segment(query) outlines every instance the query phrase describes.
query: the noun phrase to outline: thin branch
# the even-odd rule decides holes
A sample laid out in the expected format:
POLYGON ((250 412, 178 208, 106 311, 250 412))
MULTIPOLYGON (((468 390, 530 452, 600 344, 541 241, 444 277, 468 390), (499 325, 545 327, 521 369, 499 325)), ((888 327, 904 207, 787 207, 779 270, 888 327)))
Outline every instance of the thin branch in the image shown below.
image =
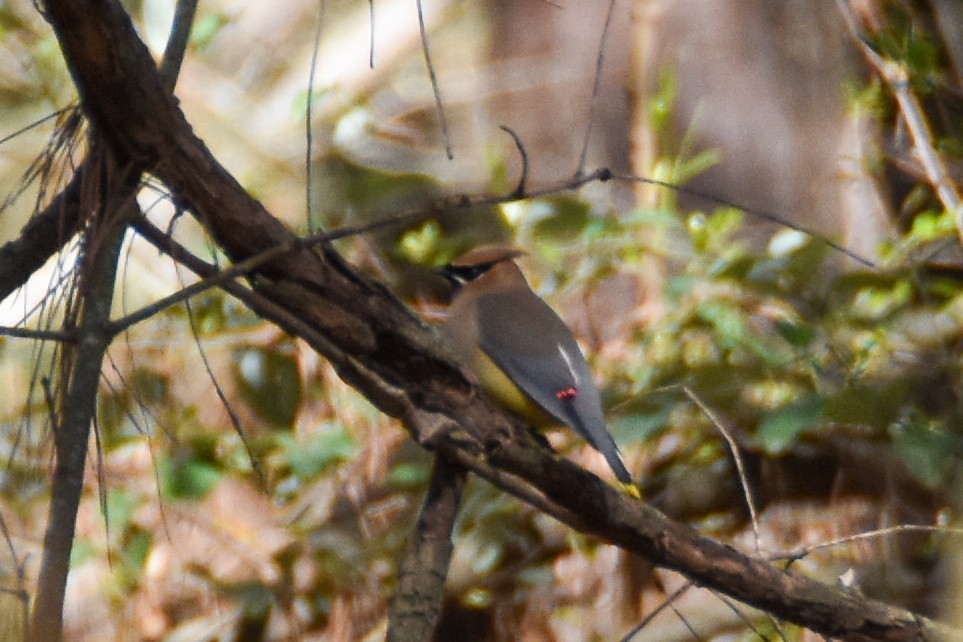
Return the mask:
MULTIPOLYGON (((246 260, 221 270, 210 264, 205 264, 209 269, 209 276, 140 309, 108 324, 107 329, 110 334, 115 335, 128 329, 135 324, 150 318, 171 307, 187 300, 214 287, 224 287, 227 282, 238 277, 249 274, 283 254, 292 250, 298 243, 276 246, 246 260)), ((142 229, 146 217, 137 217, 138 229, 142 229)), ((325 236, 321 234, 318 243, 325 236)), ((183 257, 175 257, 179 260, 183 257)))
POLYGON ((648 614, 622 638, 620 642, 629 642, 648 625, 661 613, 666 609, 671 607, 677 601, 690 589, 696 585, 690 580, 687 580, 652 611, 648 614))
POLYGON ((446 155, 449 160, 453 160, 453 154, 448 124, 437 77, 435 71, 431 56, 423 12, 422 0, 416 0, 417 10, 423 53, 436 105, 442 135, 445 147, 446 155))
POLYGON ((178 0, 176 4, 171 29, 159 69, 159 73, 165 88, 170 92, 174 90, 186 52, 196 14, 197 0, 178 0))
POLYGON ((37 119, 25 126, 7 135, 0 138, 0 146, 37 127, 50 120, 55 119, 72 110, 72 107, 65 108, 55 111, 47 115, 37 119))
MULTIPOLYGON (((740 604, 735 602, 726 596, 714 591, 713 595, 727 606, 746 627, 749 630, 756 634, 760 640, 768 642, 769 638, 762 632, 752 620, 743 610, 740 604)), ((767 618, 770 624, 776 632, 780 640, 787 642, 786 636, 779 624, 772 616, 767 613, 763 612, 767 618)))
POLYGON ((6 336, 44 341, 67 342, 71 342, 76 340, 76 332, 67 330, 39 330, 16 327, 6 327, 0 326, 0 336, 6 336))
MULTIPOLYGON (((287 309, 233 280, 227 279, 218 285, 250 308, 255 314, 271 320, 283 329, 305 340, 317 350, 331 353, 330 359, 337 367, 346 357, 339 357, 337 348, 316 331, 313 327, 287 309)), ((217 267, 202 260, 195 256, 185 247, 175 241, 154 225, 145 216, 134 221, 134 226, 144 239, 202 278, 213 280, 218 278, 220 274, 217 267)))
POLYGON ((29 619, 30 595, 26 588, 26 578, 25 559, 18 558, 17 554, 8 525, 1 510, 0 513, 0 529, 14 569, 17 582, 17 589, 4 587, 0 590, 19 599, 22 605, 20 630, 25 632, 29 619))
POLYGON ((523 144, 516 132, 507 126, 501 124, 500 128, 511 136, 520 155, 522 163, 522 168, 520 177, 516 189, 512 192, 510 196, 513 200, 524 198, 526 194, 527 184, 529 173, 529 161, 527 153, 523 144))
POLYGON ((314 85, 323 27, 326 3, 322 0, 319 3, 319 7, 310 63, 306 103, 305 126, 305 205, 306 229, 311 230, 313 226, 311 218, 313 203, 313 119, 312 115, 313 109, 314 85))
POLYGON ((869 540, 901 533, 927 533, 945 535, 963 536, 963 528, 956 528, 941 526, 903 524, 864 532, 838 538, 823 542, 792 552, 775 555, 769 559, 794 562, 804 558, 817 551, 857 542, 869 540))
POLYGON ((739 209, 754 217, 778 224, 787 228, 795 230, 819 241, 868 268, 879 269, 875 263, 827 237, 778 215, 763 210, 743 207, 737 203, 720 198, 701 191, 655 179, 625 174, 610 173, 611 179, 652 185, 662 187, 718 205, 739 209))
POLYGON ((604 24, 597 55, 592 95, 589 104, 589 118, 576 171, 576 176, 581 176, 584 171, 593 127, 596 115, 596 106, 600 91, 604 65, 605 53, 610 32, 612 19, 617 0, 610 0, 604 24))
POLYGON ((70 361, 70 371, 64 395, 62 422, 54 430, 55 464, 51 492, 51 501, 43 544, 43 553, 35 603, 30 625, 30 639, 39 642, 56 642, 62 635, 64 596, 78 508, 84 484, 84 474, 91 423, 96 410, 96 399, 103 359, 112 338, 102 330, 109 318, 118 263, 127 223, 124 213, 135 205, 128 199, 118 200, 116 195, 128 192, 130 179, 111 167, 113 161, 106 159, 105 174, 110 182, 102 187, 108 199, 98 219, 98 225, 88 228, 89 271, 84 273, 85 281, 79 292, 82 297, 82 309, 79 321, 76 353, 70 361))
POLYGON ((239 417, 216 377, 209 359, 200 339, 199 331, 197 327, 196 319, 189 301, 184 301, 188 311, 188 317, 195 347, 200 355, 205 371, 214 388, 219 401, 227 413, 233 429, 240 439, 260 485, 263 491, 267 489, 267 478, 262 466, 252 449, 250 441, 239 417))
POLYGON ((375 7, 374 0, 368 0, 369 8, 369 68, 374 70, 375 66, 374 58, 375 50, 375 7))
MULTIPOLYGON (((214 265, 206 264, 205 278, 110 323, 109 332, 116 334, 128 329, 132 326, 214 287, 223 287, 230 280, 251 274, 280 256, 301 247, 312 247, 336 240, 367 233, 390 227, 408 224, 435 216, 437 212, 449 209, 468 209, 482 205, 499 204, 518 199, 514 193, 507 196, 458 197, 454 199, 445 199, 429 206, 414 209, 363 225, 349 226, 326 232, 320 232, 267 249, 245 260, 220 270, 214 265)), ((593 181, 603 180, 604 169, 561 184, 544 188, 527 196, 534 197, 580 186, 593 181)), ((149 229, 153 225, 142 215, 135 220, 138 229, 149 229)), ((12 329, 11 334, 22 331, 26 336, 35 331, 23 331, 12 329)))
POLYGON ((700 409, 710 420, 726 441, 732 455, 749 512, 753 531, 756 551, 761 553, 761 541, 759 531, 758 516, 739 446, 737 442, 725 425, 724 421, 688 386, 682 386, 682 390, 700 409))

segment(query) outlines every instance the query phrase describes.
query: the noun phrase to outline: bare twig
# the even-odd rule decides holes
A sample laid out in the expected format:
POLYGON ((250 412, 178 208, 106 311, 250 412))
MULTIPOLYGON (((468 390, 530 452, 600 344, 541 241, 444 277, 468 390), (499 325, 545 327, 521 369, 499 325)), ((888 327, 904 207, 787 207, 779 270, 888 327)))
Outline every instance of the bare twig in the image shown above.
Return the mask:
POLYGON ((159 69, 159 73, 166 90, 173 92, 184 59, 196 13, 197 5, 197 0, 179 0, 176 4, 171 29, 159 69))
POLYGON ((681 598, 687 591, 695 586, 691 580, 687 580, 678 588, 661 602, 658 607, 645 616, 628 634, 622 638, 621 642, 628 642, 644 629, 647 626, 661 613, 667 608, 671 608, 673 604, 681 598))
POLYGON ((259 460, 251 448, 251 444, 241 420, 216 377, 209 359, 201 341, 194 313, 189 300, 184 302, 187 307, 191 332, 194 339, 194 344, 202 361, 207 376, 213 386, 217 397, 228 416, 233 430, 238 435, 262 489, 267 489, 267 478, 259 460))
POLYGON ((710 420, 726 441, 734 460, 740 482, 750 515, 751 523, 753 531, 756 551, 761 553, 761 544, 758 521, 758 515, 738 443, 726 426, 724 421, 688 386, 683 386, 682 389, 685 393, 700 409, 710 420))
POLYGON ((529 172, 529 161, 527 153, 523 144, 516 132, 507 126, 501 124, 500 128, 511 136, 520 155, 522 164, 522 168, 518 183, 514 191, 510 194, 510 198, 515 199, 521 199, 525 197, 529 172))
POLYGON ((422 0, 416 0, 417 10, 423 53, 433 92, 446 154, 449 160, 453 160, 453 153, 446 113, 444 107, 437 77, 431 56, 423 12, 422 0))
POLYGON ((375 66, 374 58, 375 46, 375 7, 374 0, 368 0, 369 8, 369 68, 374 70, 375 66))
POLYGON ((576 172, 576 176, 581 176, 585 169, 592 131, 596 115, 597 100, 599 95, 604 67, 605 54, 611 27, 611 23, 615 8, 616 0, 610 0, 597 53, 592 96, 590 100, 589 117, 576 172))
POLYGON ((662 187, 718 205, 742 210, 751 216, 778 224, 787 228, 801 232, 812 238, 816 239, 833 249, 841 253, 868 268, 875 269, 879 268, 875 263, 827 237, 776 214, 755 208, 746 208, 734 202, 697 190, 654 179, 626 174, 611 173, 611 179, 646 184, 662 187))
POLYGON ((6 327, 0 326, 0 336, 6 336, 43 341, 70 342, 75 340, 77 334, 73 331, 67 330, 39 330, 16 327, 6 327))
POLYGON ((875 539, 901 533, 927 533, 944 535, 963 536, 963 529, 943 526, 908 524, 903 524, 859 533, 834 539, 809 546, 799 550, 772 556, 772 560, 796 561, 804 558, 816 551, 827 549, 856 542, 875 539))
POLYGON ((305 204, 306 230, 312 230, 313 186, 313 119, 312 115, 314 94, 314 85, 323 27, 326 3, 322 0, 319 5, 310 65, 307 92, 305 120, 305 204))

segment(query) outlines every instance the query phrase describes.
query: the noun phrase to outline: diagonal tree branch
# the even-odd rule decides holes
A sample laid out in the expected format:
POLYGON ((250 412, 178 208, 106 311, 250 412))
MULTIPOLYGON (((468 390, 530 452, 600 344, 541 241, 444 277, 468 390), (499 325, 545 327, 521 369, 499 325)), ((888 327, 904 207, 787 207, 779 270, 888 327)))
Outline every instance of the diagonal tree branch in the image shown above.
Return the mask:
POLYGON ((4 299, 24 284, 33 273, 42 267, 47 260, 62 248, 64 244, 76 234, 80 219, 80 198, 82 181, 89 163, 85 160, 79 167, 68 184, 43 211, 33 216, 21 232, 20 237, 0 246, 0 300, 4 299))
MULTIPOLYGON (((341 376, 368 396, 382 411, 402 419, 415 440, 468 469, 497 483, 500 475, 509 475, 534 486, 545 499, 545 508, 570 525, 650 558, 654 563, 680 571, 696 582, 827 635, 849 639, 904 640, 937 639, 939 626, 916 615, 845 590, 820 583, 696 534, 691 528, 671 521, 645 504, 619 494, 596 477, 542 448, 518 422, 488 403, 450 360, 435 335, 382 287, 353 272, 329 247, 318 254, 296 245, 251 277, 258 292, 290 311, 324 340, 311 344, 333 360, 341 376)), ((269 248, 293 242, 291 233, 241 188, 194 134, 171 96, 164 92, 149 55, 120 6, 112 0, 49 0, 43 5, 62 47, 89 116, 115 147, 168 185, 178 201, 188 207, 235 262, 269 248)))

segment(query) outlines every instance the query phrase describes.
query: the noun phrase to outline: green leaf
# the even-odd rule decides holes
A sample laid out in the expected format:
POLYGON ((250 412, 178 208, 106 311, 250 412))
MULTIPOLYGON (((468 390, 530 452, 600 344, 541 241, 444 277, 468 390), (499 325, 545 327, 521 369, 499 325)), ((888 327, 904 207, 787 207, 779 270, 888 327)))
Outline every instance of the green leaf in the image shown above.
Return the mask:
POLYGON ((235 361, 235 372, 242 395, 245 400, 259 416, 280 428, 288 428, 292 426, 300 408, 302 395, 299 371, 295 356, 286 351, 270 348, 250 348, 241 351, 235 361))
POLYGON ((824 416, 825 403, 823 399, 814 395, 769 414, 760 424, 757 433, 761 444, 766 452, 776 455, 785 453, 794 445, 799 435, 805 430, 819 423, 824 416))
POLYGON ((786 361, 786 355, 782 354, 773 346, 767 344, 759 334, 751 329, 747 323, 746 315, 744 311, 736 305, 720 300, 709 300, 700 304, 698 308, 698 316, 712 325, 718 334, 723 347, 730 349, 737 347, 745 348, 763 360, 769 365, 780 365, 786 361))
POLYGON ((285 454, 285 460, 294 474, 303 479, 314 477, 332 465, 351 459, 357 453, 357 446, 352 436, 341 424, 329 424, 325 429, 308 440, 299 440, 290 435, 285 434, 280 437, 281 444, 285 454))
POLYGON ((667 426, 672 408, 667 405, 650 412, 645 413, 641 412, 628 414, 614 418, 610 423, 610 428, 615 440, 624 445, 642 443, 667 426))
POLYGON ((430 464, 426 461, 421 462, 409 461, 393 465, 387 476, 387 482, 393 486, 404 488, 420 488, 426 484, 430 475, 430 464))
POLYGON ((112 539, 119 537, 129 528, 134 513, 142 504, 141 498, 130 492, 120 489, 109 489, 106 496, 106 523, 108 532, 112 539))
POLYGON ((910 235, 924 241, 944 238, 956 232, 956 226, 952 216, 948 211, 939 212, 928 211, 918 214, 913 220, 910 235))
POLYGON ((219 482, 224 473, 213 463, 193 458, 190 453, 161 458, 158 462, 158 473, 162 494, 172 499, 200 499, 219 482))
POLYGON ((201 16, 195 23, 192 29, 190 39, 192 45, 201 49, 205 48, 214 38, 230 21, 227 15, 219 13, 214 13, 201 16))
POLYGON ((789 343, 796 347, 806 347, 811 343, 816 334, 815 328, 807 324, 799 323, 785 319, 776 319, 775 326, 780 335, 784 337, 789 343))
POLYGON ((551 213, 540 218, 534 225, 532 231, 534 238, 550 240, 569 240, 580 235, 591 220, 589 207, 586 202, 571 198, 558 197, 543 200, 551 209, 551 213))
POLYGON ((894 446, 911 471, 922 483, 931 488, 939 488, 946 480, 954 465, 961 450, 958 440, 938 424, 919 420, 911 420, 894 428, 894 446))
POLYGON ((435 221, 428 221, 418 228, 406 232, 402 237, 399 243, 399 252, 409 261, 416 264, 426 264, 437 250, 437 246, 442 234, 439 224, 435 221))

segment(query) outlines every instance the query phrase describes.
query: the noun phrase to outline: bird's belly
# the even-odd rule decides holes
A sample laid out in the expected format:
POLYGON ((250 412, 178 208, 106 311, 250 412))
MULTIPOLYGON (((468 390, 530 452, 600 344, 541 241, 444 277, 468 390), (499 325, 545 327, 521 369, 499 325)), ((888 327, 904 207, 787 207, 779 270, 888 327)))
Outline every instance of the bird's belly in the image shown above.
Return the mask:
POLYGON ((483 389, 498 402, 538 427, 545 427, 555 425, 559 423, 526 394, 482 351, 478 350, 473 356, 473 369, 483 389))

